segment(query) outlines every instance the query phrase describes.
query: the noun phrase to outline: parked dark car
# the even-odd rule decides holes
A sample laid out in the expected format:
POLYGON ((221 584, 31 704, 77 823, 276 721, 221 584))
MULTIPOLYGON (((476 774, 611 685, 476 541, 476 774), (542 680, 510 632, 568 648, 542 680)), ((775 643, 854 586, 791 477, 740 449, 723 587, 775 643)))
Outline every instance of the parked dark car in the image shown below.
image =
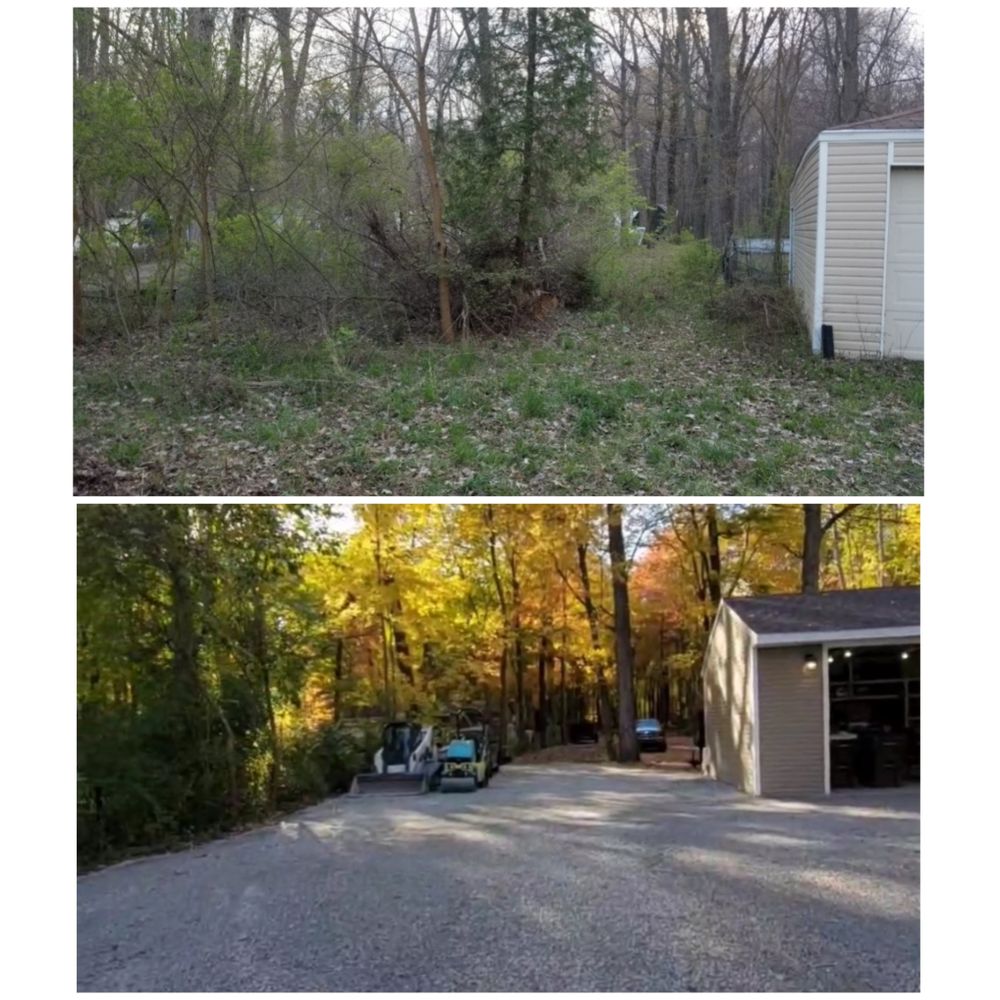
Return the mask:
POLYGON ((663 726, 657 719, 639 719, 635 727, 637 740, 640 751, 666 752, 667 744, 663 726))

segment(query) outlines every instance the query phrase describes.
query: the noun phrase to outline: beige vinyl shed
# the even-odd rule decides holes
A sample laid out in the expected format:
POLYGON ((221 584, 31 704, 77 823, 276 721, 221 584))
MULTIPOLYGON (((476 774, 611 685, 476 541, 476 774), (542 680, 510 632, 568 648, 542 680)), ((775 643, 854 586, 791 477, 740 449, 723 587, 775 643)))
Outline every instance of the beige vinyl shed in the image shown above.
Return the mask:
POLYGON ((702 763, 704 773, 752 795, 797 798, 828 794, 831 789, 831 730, 869 725, 919 735, 920 588, 902 587, 726 599, 721 603, 711 630, 702 668, 705 739, 702 763))
POLYGON ((790 280, 802 303, 815 352, 821 352, 823 326, 831 327, 834 353, 845 356, 923 358, 923 175, 924 153, 923 109, 912 111, 822 131, 804 153, 794 176, 790 194, 790 280))

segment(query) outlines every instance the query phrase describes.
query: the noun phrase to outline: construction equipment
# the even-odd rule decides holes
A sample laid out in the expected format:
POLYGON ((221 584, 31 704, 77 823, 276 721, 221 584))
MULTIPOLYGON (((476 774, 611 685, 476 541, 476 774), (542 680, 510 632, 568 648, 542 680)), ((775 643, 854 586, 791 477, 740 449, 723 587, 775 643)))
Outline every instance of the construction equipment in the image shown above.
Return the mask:
POLYGON ((487 785, 489 781, 490 773, 484 740, 469 737, 452 740, 444 750, 440 780, 441 791, 474 791, 487 785))
POLYGON ((461 707, 454 710, 455 736, 459 739, 471 739, 482 745, 482 751, 487 763, 487 772, 489 776, 498 772, 501 764, 499 743, 493 729, 489 724, 484 713, 476 707, 461 707))
POLYGON ((397 794, 402 795, 421 794, 437 786, 442 766, 435 747, 433 727, 407 722, 391 722, 383 728, 382 745, 373 757, 374 772, 356 775, 349 794, 397 794))

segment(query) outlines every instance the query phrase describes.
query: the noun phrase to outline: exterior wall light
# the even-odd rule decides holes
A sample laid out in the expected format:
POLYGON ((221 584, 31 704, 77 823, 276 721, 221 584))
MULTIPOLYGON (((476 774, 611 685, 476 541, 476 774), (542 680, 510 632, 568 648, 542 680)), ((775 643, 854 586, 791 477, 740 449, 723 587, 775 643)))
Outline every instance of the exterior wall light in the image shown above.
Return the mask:
POLYGON ((816 655, 810 652, 811 653, 806 653, 803 664, 804 670, 810 673, 816 670, 818 666, 818 661, 816 655))
POLYGON ((845 650, 844 655, 847 659, 848 658, 852 656, 852 651, 850 650, 845 650))
POLYGON ((901 660, 905 660, 909 659, 909 655, 910 655, 908 651, 904 650, 901 654, 901 660))

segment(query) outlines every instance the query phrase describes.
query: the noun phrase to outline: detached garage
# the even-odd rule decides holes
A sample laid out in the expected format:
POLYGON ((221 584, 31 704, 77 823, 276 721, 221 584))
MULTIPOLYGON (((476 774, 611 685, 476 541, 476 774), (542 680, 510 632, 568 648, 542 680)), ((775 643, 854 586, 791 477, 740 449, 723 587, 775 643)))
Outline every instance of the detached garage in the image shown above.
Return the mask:
POLYGON ((917 586, 729 599, 721 604, 709 637, 703 667, 705 738, 702 765, 706 774, 751 794, 773 797, 808 797, 829 793, 832 787, 860 784, 895 784, 919 775, 920 595, 917 586))
POLYGON ((836 355, 923 359, 923 109, 822 131, 803 155, 793 180, 790 198, 790 281, 800 296, 811 334, 813 351, 823 350, 823 327, 836 355))

